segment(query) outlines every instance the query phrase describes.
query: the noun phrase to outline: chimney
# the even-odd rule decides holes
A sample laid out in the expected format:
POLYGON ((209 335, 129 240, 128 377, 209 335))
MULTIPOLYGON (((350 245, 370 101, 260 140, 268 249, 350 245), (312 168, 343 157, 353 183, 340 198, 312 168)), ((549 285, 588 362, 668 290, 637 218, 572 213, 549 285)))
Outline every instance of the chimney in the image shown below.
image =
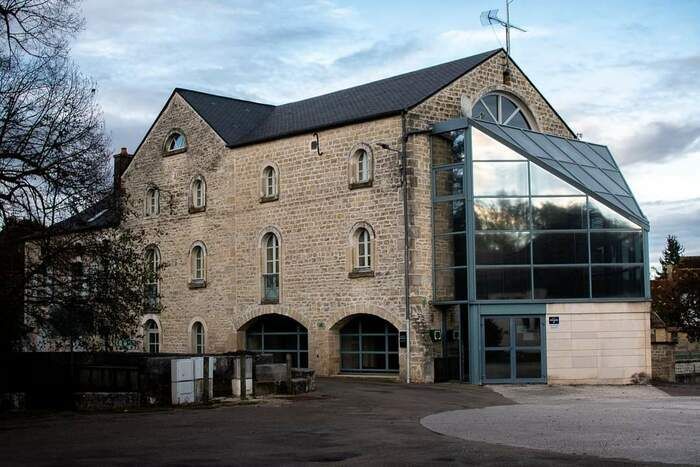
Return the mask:
POLYGON ((114 187, 115 191, 119 191, 121 188, 121 177, 129 165, 132 157, 128 152, 127 147, 122 147, 120 153, 114 155, 114 187))

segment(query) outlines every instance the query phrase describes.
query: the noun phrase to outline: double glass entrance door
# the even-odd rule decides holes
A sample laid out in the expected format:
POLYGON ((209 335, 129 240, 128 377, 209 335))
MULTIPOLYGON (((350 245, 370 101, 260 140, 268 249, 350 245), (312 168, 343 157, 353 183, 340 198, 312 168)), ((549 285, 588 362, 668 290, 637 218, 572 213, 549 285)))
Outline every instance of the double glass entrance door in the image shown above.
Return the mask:
POLYGON ((483 316, 481 324, 483 349, 482 354, 482 380, 486 383, 545 382, 545 366, 544 329, 543 316, 483 316))

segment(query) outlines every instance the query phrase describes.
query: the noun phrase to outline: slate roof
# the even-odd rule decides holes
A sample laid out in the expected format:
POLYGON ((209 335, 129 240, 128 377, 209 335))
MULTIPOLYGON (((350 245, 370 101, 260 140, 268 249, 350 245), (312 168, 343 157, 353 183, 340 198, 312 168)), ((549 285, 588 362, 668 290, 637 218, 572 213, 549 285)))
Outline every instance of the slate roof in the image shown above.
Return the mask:
POLYGON ((612 155, 606 146, 537 132, 471 118, 469 120, 473 125, 543 168, 563 179, 632 221, 648 229, 650 224, 642 212, 612 155))
POLYGON ((461 59, 304 100, 276 106, 223 97, 179 88, 175 89, 230 147, 234 147, 322 129, 344 125, 397 114, 418 104, 502 50, 497 49, 461 59))
POLYGON ((116 227, 119 221, 115 195, 110 194, 93 205, 78 213, 53 225, 51 229, 58 233, 72 233, 89 230, 116 227))

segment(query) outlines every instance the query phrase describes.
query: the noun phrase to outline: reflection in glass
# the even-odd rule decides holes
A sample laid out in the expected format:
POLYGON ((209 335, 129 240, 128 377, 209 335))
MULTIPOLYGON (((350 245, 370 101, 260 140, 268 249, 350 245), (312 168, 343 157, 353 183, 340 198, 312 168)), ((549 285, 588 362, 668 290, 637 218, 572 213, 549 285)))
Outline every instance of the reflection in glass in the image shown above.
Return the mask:
POLYGON ((453 232, 462 232, 466 230, 465 217, 465 200, 454 200, 434 203, 433 217, 434 231, 435 235, 440 235, 453 232))
POLYGON ((476 294, 478 299, 491 300, 514 299, 531 299, 531 293, 530 268, 490 268, 488 269, 477 269, 476 274, 476 294))
POLYGON ((437 169, 434 171, 435 175, 434 181, 435 185, 435 196, 440 197, 459 195, 463 194, 464 174, 464 170, 463 166, 458 166, 454 167, 450 167, 437 169))
POLYGON ((528 207, 529 203, 527 198, 480 198, 474 200, 474 206, 475 226, 476 230, 523 230, 528 229, 529 225, 528 218, 528 207))
POLYGON ((472 133, 472 142, 473 160, 477 161, 494 160, 527 161, 526 158, 504 145, 500 143, 474 127, 471 127, 472 133))
POLYGON ((565 197, 561 198, 532 198, 533 225, 533 229, 586 229, 586 197, 565 197))
POLYGON ((594 298, 611 298, 634 297, 642 297, 644 292, 643 276, 643 266, 595 266, 591 268, 592 280, 592 292, 594 298))
POLYGON ((490 380, 505 379, 510 379, 511 375, 510 364, 510 351, 493 350, 495 351, 485 351, 485 378, 490 380))
POLYGON ((510 319, 506 317, 504 318, 484 318, 484 336, 485 342, 484 346, 488 348, 493 347, 510 347, 510 319))
POLYGON ((476 264, 485 265, 529 264, 530 260, 529 234, 525 232, 503 233, 490 233, 478 232, 475 238, 475 246, 476 264))
POLYGON ((544 195, 583 195, 583 193, 551 173, 535 164, 530 163, 531 191, 533 196, 544 195))
POLYGON ((643 237, 641 232, 591 232, 591 254, 593 263, 641 263, 644 261, 643 256, 643 237))
POLYGON ((516 350, 516 378, 528 379, 535 379, 542 378, 541 351, 539 350, 516 350))
POLYGON ((434 264, 435 268, 446 268, 456 266, 465 266, 467 257, 466 252, 466 234, 453 234, 453 235, 434 236, 434 264))
POLYGON ((611 229, 616 228, 639 229, 641 228, 631 221, 589 196, 589 204, 591 229, 611 229))
POLYGON ((474 192, 474 196, 528 196, 528 181, 527 162, 473 162, 474 192))
POLYGON ((584 267, 535 267, 533 272, 534 274, 534 295, 535 299, 563 299, 586 298, 589 296, 589 283, 588 266, 584 267))
POLYGON ((533 233, 533 260, 534 264, 557 264, 588 263, 588 238, 586 233, 533 233))
POLYGON ((540 346, 540 318, 536 317, 524 317, 522 318, 513 318, 516 323, 516 346, 521 347, 536 346, 540 346))
POLYGON ((464 146, 465 136, 465 130, 458 130, 450 132, 434 135, 431 139, 431 146, 433 166, 438 166, 448 164, 464 162, 465 156, 464 146))

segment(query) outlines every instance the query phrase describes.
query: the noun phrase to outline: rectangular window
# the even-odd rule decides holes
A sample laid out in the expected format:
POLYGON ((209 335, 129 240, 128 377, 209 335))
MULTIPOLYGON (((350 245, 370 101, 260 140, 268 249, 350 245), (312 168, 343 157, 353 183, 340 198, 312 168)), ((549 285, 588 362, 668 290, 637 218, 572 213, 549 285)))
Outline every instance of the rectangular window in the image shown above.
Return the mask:
POLYGON ((474 196, 528 196, 528 166, 526 161, 521 162, 473 162, 474 196))
POLYGON ((586 202, 586 197, 556 197, 554 198, 532 198, 532 207, 533 229, 539 230, 560 229, 564 230, 575 229, 587 229, 586 202))
POLYGON ((643 236, 641 232, 591 232, 591 254, 593 263, 643 263, 643 236))
POLYGON ((434 267, 439 269, 457 266, 467 266, 467 260, 466 234, 454 234, 450 235, 434 236, 434 267))
POLYGON ((503 233, 495 233, 477 232, 475 238, 475 252, 477 265, 505 265, 526 264, 530 264, 530 238, 529 233, 525 232, 503 233))
POLYGON ((534 267, 534 299, 564 299, 589 298, 589 270, 587 266, 585 267, 534 267))
POLYGON ((476 230, 527 230, 529 227, 528 214, 529 203, 527 198, 480 198, 474 200, 474 206, 475 226, 476 230))
POLYGON ((644 296, 644 282, 643 266, 614 266, 595 266, 591 268, 593 298, 616 298, 639 297, 644 296))
POLYGON ((434 188, 436 197, 445 197, 461 195, 464 193, 464 165, 453 166, 437 169, 434 172, 434 188))
POLYGON ((437 235, 454 232, 462 232, 466 230, 465 209, 465 200, 454 200, 434 203, 433 210, 433 216, 434 234, 437 235))
POLYGON ((443 269, 434 269, 435 293, 436 300, 441 301, 467 300, 468 269, 465 266, 461 268, 443 269))
POLYGON ((481 269, 477 268, 476 273, 476 290, 477 298, 483 300, 529 299, 532 299, 531 288, 531 280, 530 267, 526 268, 495 268, 481 269))
POLYGON ((586 232, 578 233, 546 233, 538 232, 533 234, 533 260, 534 264, 559 264, 588 263, 588 236, 586 232))

